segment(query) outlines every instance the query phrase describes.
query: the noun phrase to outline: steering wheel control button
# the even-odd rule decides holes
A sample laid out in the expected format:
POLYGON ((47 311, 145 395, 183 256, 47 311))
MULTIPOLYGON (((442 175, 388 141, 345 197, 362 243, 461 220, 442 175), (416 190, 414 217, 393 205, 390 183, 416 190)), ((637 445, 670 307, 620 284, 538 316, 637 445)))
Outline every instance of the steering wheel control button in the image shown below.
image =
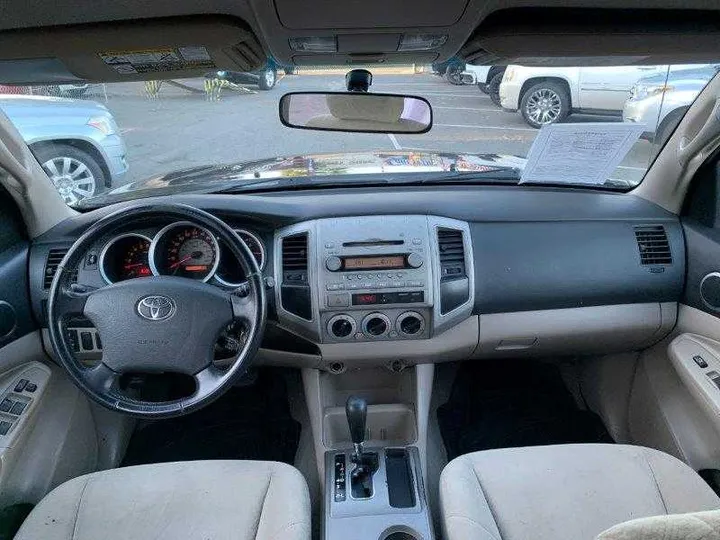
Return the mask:
POLYGON ((162 321, 170 318, 176 313, 176 306, 174 301, 169 297, 161 295, 151 295, 140 299, 137 306, 138 313, 142 318, 153 321, 162 321))
POLYGON ((29 381, 26 379, 20 379, 17 383, 14 389, 14 391, 19 393, 23 391, 27 385, 29 381))
POLYGON ((87 351, 91 351, 94 349, 94 345, 92 335, 90 332, 81 332, 80 337, 82 349, 87 351))

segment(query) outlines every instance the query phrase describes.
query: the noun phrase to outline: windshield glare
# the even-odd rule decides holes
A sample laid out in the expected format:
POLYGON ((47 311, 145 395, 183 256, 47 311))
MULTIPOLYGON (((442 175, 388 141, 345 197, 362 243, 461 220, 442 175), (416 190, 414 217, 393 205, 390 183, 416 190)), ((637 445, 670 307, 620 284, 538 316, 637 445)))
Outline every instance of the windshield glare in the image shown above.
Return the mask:
MULTIPOLYGON (((409 94, 427 99, 432 106, 434 123, 429 133, 417 134, 353 133, 295 130, 283 125, 278 116, 278 101, 286 92, 343 91, 345 69, 302 68, 284 69, 271 62, 256 73, 215 72, 195 79, 99 84, 52 85, 27 87, 0 86, 0 108, 12 121, 67 204, 76 207, 92 207, 123 199, 189 191, 213 192, 262 182, 262 189, 281 188, 301 178, 305 181, 336 179, 339 183, 369 175, 381 175, 385 183, 411 178, 453 173, 452 179, 475 176, 484 183, 523 177, 530 150, 541 131, 558 125, 581 128, 592 123, 597 135, 607 136, 605 126, 633 125, 636 133, 618 158, 618 165, 600 180, 600 188, 628 190, 636 186, 693 101, 717 72, 716 64, 598 67, 471 66, 455 59, 441 64, 369 67, 374 76, 370 92, 409 94)), ((575 150, 559 146, 553 155, 561 161, 575 150)), ((561 182, 573 186, 572 177, 561 182)))

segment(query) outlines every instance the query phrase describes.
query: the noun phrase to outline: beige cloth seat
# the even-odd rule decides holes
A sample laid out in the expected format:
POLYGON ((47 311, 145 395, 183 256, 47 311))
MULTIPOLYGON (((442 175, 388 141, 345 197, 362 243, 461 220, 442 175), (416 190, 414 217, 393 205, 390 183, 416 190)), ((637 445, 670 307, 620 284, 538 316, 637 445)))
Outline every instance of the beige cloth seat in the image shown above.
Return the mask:
POLYGON ((296 469, 283 463, 252 461, 197 461, 138 466, 111 470, 78 477, 59 486, 44 498, 32 512, 19 531, 16 540, 141 540, 145 539, 160 540, 309 540, 311 535, 309 494, 305 479, 296 469))
POLYGON ((440 484, 441 507, 446 540, 591 540, 607 529, 625 521, 651 516, 706 511, 720 508, 720 499, 694 471, 676 458, 655 450, 636 446, 592 444, 580 444, 491 450, 464 455, 450 462, 442 472, 440 484))

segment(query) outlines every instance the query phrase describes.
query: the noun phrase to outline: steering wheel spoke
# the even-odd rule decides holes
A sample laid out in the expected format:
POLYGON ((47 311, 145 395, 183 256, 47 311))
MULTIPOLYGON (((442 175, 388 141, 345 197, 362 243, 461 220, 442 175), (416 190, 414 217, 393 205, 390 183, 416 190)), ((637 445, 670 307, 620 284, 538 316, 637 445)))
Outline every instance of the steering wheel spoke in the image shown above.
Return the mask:
POLYGON ((85 307, 89 298, 91 297, 93 293, 84 291, 74 290, 70 288, 60 287, 59 293, 54 300, 54 313, 62 317, 70 315, 83 315, 85 312, 85 307))
POLYGON ((100 362, 95 367, 86 369, 82 374, 84 380, 90 387, 96 391, 107 395, 112 393, 117 389, 119 380, 120 374, 113 370, 104 363, 100 362))
POLYGON ((231 292, 229 295, 232 308, 233 320, 247 324, 252 324, 256 316, 257 310, 258 309, 256 299, 250 295, 240 296, 231 292))

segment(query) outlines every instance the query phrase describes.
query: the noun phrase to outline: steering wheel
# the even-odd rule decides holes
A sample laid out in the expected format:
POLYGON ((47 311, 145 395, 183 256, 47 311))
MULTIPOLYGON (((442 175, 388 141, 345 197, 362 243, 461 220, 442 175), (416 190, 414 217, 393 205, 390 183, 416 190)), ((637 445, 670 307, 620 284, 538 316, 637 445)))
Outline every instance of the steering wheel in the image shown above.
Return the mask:
POLYGON ((228 390, 254 357, 262 338, 266 317, 266 298, 261 272, 254 257, 246 245, 230 227, 209 213, 184 205, 148 204, 118 211, 96 222, 71 247, 58 268, 49 292, 48 311, 50 340, 59 361, 73 380, 90 398, 109 409, 144 418, 166 418, 187 414, 208 404, 228 390), (84 259, 87 250, 105 235, 130 222, 159 218, 184 220, 204 227, 223 242, 240 263, 248 283, 244 297, 209 284, 186 278, 165 276, 130 279, 89 291, 71 282, 73 272, 84 259), (141 401, 125 394, 120 387, 120 375, 127 373, 181 373, 194 377, 195 391, 187 398, 161 402, 141 401), (103 344, 102 360, 95 367, 83 367, 71 352, 65 330, 69 317, 86 316, 98 330, 103 344), (229 369, 221 370, 213 365, 213 348, 222 330, 233 321, 241 321, 246 326, 246 342, 229 369))

